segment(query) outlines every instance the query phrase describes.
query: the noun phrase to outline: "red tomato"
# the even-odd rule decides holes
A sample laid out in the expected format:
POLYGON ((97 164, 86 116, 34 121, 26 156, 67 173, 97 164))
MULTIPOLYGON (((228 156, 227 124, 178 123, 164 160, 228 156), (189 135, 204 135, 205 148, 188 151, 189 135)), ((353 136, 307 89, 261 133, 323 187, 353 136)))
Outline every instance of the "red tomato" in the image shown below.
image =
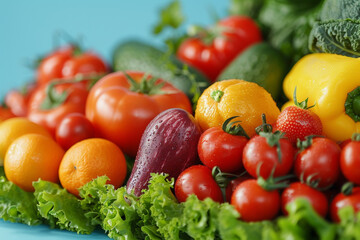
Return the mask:
POLYGON ((91 52, 81 52, 77 47, 73 46, 66 46, 55 51, 42 60, 37 70, 37 82, 40 84, 44 84, 54 79, 70 78, 75 76, 78 74, 84 74, 84 75, 96 73, 103 74, 109 71, 105 63, 100 57, 95 54, 91 52))
POLYGON ((281 161, 279 158, 276 145, 272 147, 269 145, 266 138, 259 135, 252 137, 246 145, 243 152, 243 163, 245 168, 252 177, 257 178, 257 170, 259 166, 260 168, 259 175, 266 179, 269 177, 274 168, 275 168, 273 177, 276 177, 286 175, 291 169, 293 165, 295 150, 294 148, 288 139, 283 138, 279 139, 281 155, 281 161))
POLYGON ((255 221, 270 220, 276 217, 280 209, 280 195, 277 190, 269 191, 264 190, 258 183, 256 179, 251 179, 241 182, 236 188, 233 194, 231 199, 231 203, 236 209, 239 213, 242 220, 247 221, 255 221))
MULTIPOLYGON (((181 108, 191 113, 192 109, 190 101, 184 93, 161 79, 157 79, 154 87, 163 85, 158 93, 142 93, 137 90, 133 91, 129 80, 125 74, 121 72, 116 72, 108 75, 99 80, 91 89, 86 105, 86 117, 92 122, 96 132, 101 136, 115 143, 127 154, 133 158, 136 154, 143 132, 150 121, 161 112, 170 108, 181 108)), ((140 72, 128 72, 129 76, 139 83, 144 77, 144 73, 140 72)), ((149 76, 146 81, 148 81, 152 78, 149 76)))
POLYGON ((307 148, 302 151, 297 155, 294 166, 294 171, 296 175, 299 179, 302 177, 304 180, 311 176, 313 180, 319 181, 318 188, 327 188, 335 183, 339 176, 339 167, 340 149, 339 145, 335 142, 329 139, 325 138, 314 138, 311 145, 307 148))
POLYGON ((350 195, 346 195, 342 193, 337 194, 331 203, 330 208, 331 215, 331 219, 335 222, 339 222, 340 220, 339 216, 338 215, 338 211, 342 208, 347 206, 351 206, 354 210, 355 213, 360 212, 360 187, 356 187, 352 189, 352 193, 350 195))
POLYGON ((345 177, 350 181, 356 184, 360 184, 360 171, 359 173, 360 165, 360 142, 358 141, 351 141, 344 146, 341 152, 340 160, 340 164, 341 170, 345 177))
POLYGON ((203 200, 206 198, 210 198, 215 201, 219 202, 223 202, 222 192, 220 188, 212 176, 211 169, 205 166, 201 165, 194 165, 184 170, 178 177, 175 183, 175 195, 179 202, 184 202, 190 194, 195 194, 199 200, 203 200))
POLYGON ((52 106, 48 109, 44 109, 42 105, 48 96, 46 89, 53 82, 49 82, 48 84, 43 85, 36 89, 29 100, 28 119, 47 128, 51 134, 55 137, 55 133, 57 125, 61 122, 64 117, 70 113, 85 113, 85 107, 86 101, 88 94, 88 86, 82 82, 74 83, 64 83, 56 84, 54 89, 57 94, 60 95, 65 92, 68 94, 64 101, 59 103, 55 101, 52 106))
POLYGON ((226 201, 230 202, 231 201, 231 197, 237 186, 242 182, 249 179, 253 179, 252 178, 249 174, 245 174, 230 181, 227 185, 225 190, 226 200, 226 201))
POLYGON ((222 172, 226 172, 233 173, 237 172, 243 168, 242 157, 243 149, 247 142, 247 138, 243 136, 233 135, 226 132, 220 127, 214 127, 206 130, 200 137, 198 145, 198 151, 199 157, 203 164, 212 169, 213 167, 217 166, 222 172))
POLYGON ((255 22, 251 18, 244 16, 231 16, 219 21, 215 27, 217 29, 221 31, 221 33, 214 33, 206 32, 204 37, 201 36, 189 38, 182 42, 177 52, 178 58, 201 71, 213 82, 214 82, 220 73, 235 57, 249 46, 262 40, 261 32, 255 22), (211 41, 207 43, 207 41, 210 37, 211 41))
POLYGON ((94 129, 91 122, 86 118, 84 114, 80 113, 70 113, 63 118, 56 128, 56 133, 55 138, 58 143, 66 150, 76 143, 82 140, 94 137, 94 129))
POLYGON ((24 117, 27 115, 28 107, 28 103, 30 98, 32 94, 36 88, 36 84, 29 84, 26 88, 25 93, 23 93, 17 90, 12 90, 8 92, 5 96, 5 103, 8 108, 18 117, 24 117))
POLYGON ((16 117, 9 108, 4 107, 0 106, 0 122, 10 118, 16 117))
POLYGON ((311 187, 304 183, 298 182, 294 182, 288 187, 283 191, 281 198, 281 205, 282 211, 284 215, 287 215, 288 213, 286 209, 286 205, 291 202, 300 197, 308 200, 313 208, 317 213, 323 217, 326 217, 328 209, 328 201, 325 195, 321 192, 311 187))

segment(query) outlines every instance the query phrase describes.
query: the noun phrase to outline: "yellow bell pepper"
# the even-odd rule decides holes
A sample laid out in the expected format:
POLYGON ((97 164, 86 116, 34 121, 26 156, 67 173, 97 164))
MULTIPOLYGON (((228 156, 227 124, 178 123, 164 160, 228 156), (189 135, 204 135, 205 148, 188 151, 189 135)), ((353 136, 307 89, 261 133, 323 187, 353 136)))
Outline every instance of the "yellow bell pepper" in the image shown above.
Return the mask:
POLYGON ((333 54, 321 53, 316 53, 305 56, 296 63, 284 80, 283 87, 285 95, 291 100, 282 107, 293 105, 293 94, 296 86, 296 92, 297 100, 302 101, 308 98, 308 106, 315 105, 311 110, 319 116, 323 125, 323 134, 328 137, 336 141, 342 141, 351 137, 354 132, 360 132, 360 59, 333 54))

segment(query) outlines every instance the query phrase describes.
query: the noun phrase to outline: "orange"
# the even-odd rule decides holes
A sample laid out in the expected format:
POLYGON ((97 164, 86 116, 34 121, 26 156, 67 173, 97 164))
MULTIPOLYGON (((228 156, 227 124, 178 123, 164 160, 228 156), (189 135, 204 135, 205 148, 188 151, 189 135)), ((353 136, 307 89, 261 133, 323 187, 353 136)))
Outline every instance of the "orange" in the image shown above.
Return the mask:
POLYGON ((59 182, 58 171, 60 163, 64 154, 64 150, 52 138, 38 134, 25 134, 13 141, 8 148, 4 161, 4 168, 6 177, 12 182, 24 190, 29 191, 33 191, 32 182, 39 179, 50 181, 55 183, 59 182))
POLYGON ((111 141, 99 138, 91 138, 78 142, 68 149, 64 156, 59 169, 59 176, 62 186, 74 195, 79 196, 79 192, 78 189, 90 181, 100 176, 106 175, 109 179, 108 183, 114 185, 115 188, 121 187, 125 179, 127 169, 126 162, 124 155, 120 148, 111 141))
POLYGON ((240 123, 246 132, 250 137, 255 135, 255 128, 263 123, 261 116, 264 112, 268 123, 275 123, 280 111, 270 94, 263 88, 255 83, 237 79, 231 79, 214 83, 202 93, 198 101, 195 113, 195 118, 203 131, 211 127, 221 126, 226 119, 235 116, 239 116, 231 121, 241 121, 240 123))
POLYGON ((19 117, 14 117, 16 118, 12 118, 5 120, 0 123, 0 166, 2 166, 4 160, 5 154, 10 144, 17 138, 25 134, 31 133, 35 133, 50 137, 51 137, 50 133, 43 127, 25 118, 19 117))

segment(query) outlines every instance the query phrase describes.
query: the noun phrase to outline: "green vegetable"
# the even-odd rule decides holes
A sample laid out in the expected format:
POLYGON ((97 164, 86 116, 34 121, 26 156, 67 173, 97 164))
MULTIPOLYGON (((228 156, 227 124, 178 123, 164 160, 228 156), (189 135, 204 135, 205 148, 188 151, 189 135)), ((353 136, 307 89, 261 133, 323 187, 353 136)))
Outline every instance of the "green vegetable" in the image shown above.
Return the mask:
POLYGON ((184 19, 184 17, 181 8, 180 2, 178 0, 174 0, 176 1, 173 1, 168 5, 162 9, 160 15, 160 19, 153 29, 153 33, 156 34, 160 34, 164 29, 164 28, 168 27, 176 29, 177 28, 183 23, 184 19))
POLYGON ((41 180, 32 183, 35 189, 34 195, 37 201, 37 207, 38 211, 42 217, 46 219, 46 223, 50 225, 53 228, 57 227, 71 231, 84 234, 90 234, 94 229, 90 219, 86 218, 85 212, 81 207, 80 201, 73 195, 69 193, 64 189, 57 184, 41 180))
POLYGON ((17 186, 13 183, 7 180, 4 176, 0 176, 0 218, 1 218, 7 221, 15 222, 24 223, 28 225, 37 225, 42 223, 42 219, 40 215, 37 210, 35 197, 32 193, 24 191, 17 186))
POLYGON ((250 82, 254 82, 265 88, 272 96, 275 100, 279 100, 282 93, 282 82, 289 69, 288 59, 281 52, 270 45, 269 43, 264 42, 262 43, 256 44, 250 47, 236 57, 223 71, 218 78, 218 81, 221 80, 236 78, 245 80, 250 82))
POLYGON ((164 52, 152 46, 139 41, 126 41, 117 46, 113 56, 113 69, 116 71, 123 71, 130 70, 146 72, 154 77, 162 79, 169 82, 179 89, 185 92, 195 105, 198 98, 204 89, 209 86, 209 81, 199 72, 193 68, 185 65, 173 55, 168 55, 164 52))
POLYGON ((354 0, 329 0, 325 2, 320 15, 321 19, 313 26, 309 40, 309 46, 311 51, 318 52, 333 53, 353 57, 360 57, 360 1, 354 0))
POLYGON ((265 1, 266 0, 231 0, 230 3, 229 11, 230 15, 245 15, 253 18, 257 18, 261 8, 263 5, 265 1))
POLYGON ((263 33, 266 33, 266 38, 274 47, 279 49, 294 62, 310 52, 308 46, 308 39, 313 25, 319 14, 323 1, 323 0, 266 0, 264 5, 260 12, 258 20, 265 28, 263 33))

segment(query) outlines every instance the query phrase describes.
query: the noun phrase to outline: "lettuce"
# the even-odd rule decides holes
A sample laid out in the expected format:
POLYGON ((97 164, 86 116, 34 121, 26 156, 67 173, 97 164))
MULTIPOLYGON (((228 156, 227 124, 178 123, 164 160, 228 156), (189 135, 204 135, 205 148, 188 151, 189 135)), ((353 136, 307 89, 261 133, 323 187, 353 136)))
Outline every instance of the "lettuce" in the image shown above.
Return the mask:
POLYGON ((349 207, 345 207, 340 210, 339 211, 340 222, 338 226, 338 233, 339 239, 347 240, 360 239, 360 212, 356 213, 355 215, 354 210, 352 207, 348 206, 349 207))
POLYGON ((37 201, 37 207, 38 211, 42 217, 46 219, 47 223, 53 228, 57 227, 71 231, 84 234, 90 234, 94 230, 94 226, 92 225, 90 220, 85 216, 85 212, 82 208, 79 200, 73 195, 69 193, 64 189, 57 184, 41 180, 32 183, 35 189, 34 195, 37 201))
POLYGON ((24 191, 13 183, 7 180, 4 176, 0 176, 0 218, 1 218, 7 221, 23 223, 29 225, 37 225, 42 223, 42 219, 37 210, 35 197, 32 193, 24 191))

